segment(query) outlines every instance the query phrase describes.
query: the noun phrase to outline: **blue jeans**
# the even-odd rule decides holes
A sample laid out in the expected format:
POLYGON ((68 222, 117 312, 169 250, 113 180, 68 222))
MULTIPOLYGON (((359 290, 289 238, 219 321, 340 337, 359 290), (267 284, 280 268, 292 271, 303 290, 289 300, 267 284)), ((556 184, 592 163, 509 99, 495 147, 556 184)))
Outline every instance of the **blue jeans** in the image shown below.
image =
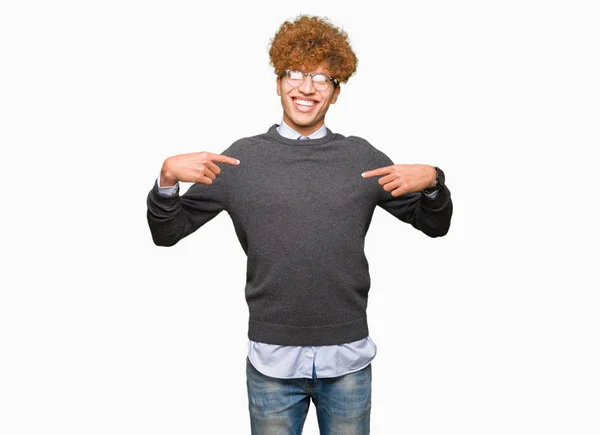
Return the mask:
POLYGON ((318 423, 321 435, 364 435, 370 433, 371 383, 371 364, 359 371, 338 377, 317 379, 313 365, 313 379, 302 378, 286 379, 275 378, 264 375, 254 368, 247 358, 246 373, 252 435, 294 435, 301 434, 310 404, 311 398, 316 408, 318 423))

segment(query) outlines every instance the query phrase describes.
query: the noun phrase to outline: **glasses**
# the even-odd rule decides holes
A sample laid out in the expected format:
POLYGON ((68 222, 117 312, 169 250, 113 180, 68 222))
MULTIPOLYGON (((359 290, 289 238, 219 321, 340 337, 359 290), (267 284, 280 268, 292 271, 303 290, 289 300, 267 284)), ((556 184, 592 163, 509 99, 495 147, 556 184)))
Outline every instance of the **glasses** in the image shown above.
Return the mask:
POLYGON ((291 70, 286 70, 287 82, 292 87, 297 87, 301 86, 304 82, 307 76, 311 76, 313 86, 316 90, 323 91, 327 90, 332 81, 337 88, 339 83, 336 79, 328 75, 321 73, 306 73, 301 71, 291 70))

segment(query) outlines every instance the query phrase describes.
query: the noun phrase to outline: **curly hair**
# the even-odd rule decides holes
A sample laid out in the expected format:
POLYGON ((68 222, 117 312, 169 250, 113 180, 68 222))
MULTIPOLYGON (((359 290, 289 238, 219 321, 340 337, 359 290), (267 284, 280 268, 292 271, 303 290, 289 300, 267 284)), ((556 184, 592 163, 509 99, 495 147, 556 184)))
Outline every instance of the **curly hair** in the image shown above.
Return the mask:
POLYGON ((302 68, 313 69, 323 62, 328 65, 329 73, 340 82, 347 82, 351 75, 356 71, 358 60, 350 45, 347 33, 340 28, 334 27, 328 19, 314 16, 300 15, 293 22, 285 21, 271 40, 269 49, 270 63, 274 68, 277 75, 282 77, 286 69, 298 69, 302 68))

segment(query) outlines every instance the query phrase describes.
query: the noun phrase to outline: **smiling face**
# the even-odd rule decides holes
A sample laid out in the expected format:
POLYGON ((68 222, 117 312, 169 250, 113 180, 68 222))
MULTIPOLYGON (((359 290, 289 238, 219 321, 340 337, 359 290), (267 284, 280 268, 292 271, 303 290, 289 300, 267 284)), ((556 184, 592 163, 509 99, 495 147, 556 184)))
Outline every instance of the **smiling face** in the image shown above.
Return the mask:
MULTIPOLYGON (((330 105, 335 103, 340 92, 340 87, 330 83, 329 87, 324 91, 318 91, 314 87, 310 76, 306 77, 302 85, 295 87, 290 86, 287 81, 286 76, 277 78, 277 93, 281 98, 281 102, 284 112, 283 119, 286 124, 301 134, 307 136, 318 130, 324 123, 325 115, 330 105)), ((322 64, 313 70, 309 71, 301 69, 303 71, 309 73, 322 73, 330 75, 328 70, 325 64, 322 64)))

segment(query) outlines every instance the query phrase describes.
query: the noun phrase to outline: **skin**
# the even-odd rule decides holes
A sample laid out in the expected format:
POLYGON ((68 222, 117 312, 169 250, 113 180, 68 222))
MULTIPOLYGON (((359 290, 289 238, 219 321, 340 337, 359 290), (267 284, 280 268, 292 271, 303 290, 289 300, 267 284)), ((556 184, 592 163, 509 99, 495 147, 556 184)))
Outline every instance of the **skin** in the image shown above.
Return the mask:
MULTIPOLYGON (((316 90, 313 85, 311 77, 307 76, 301 86, 295 87, 290 86, 287 81, 286 76, 282 77, 277 77, 277 95, 280 96, 283 109, 283 119, 286 124, 304 136, 308 136, 316 131, 323 125, 325 116, 331 104, 335 104, 339 95, 341 90, 341 86, 335 87, 332 82, 325 91, 316 90), (302 106, 295 103, 298 100, 312 101, 316 104, 311 107, 302 106)), ((312 73, 323 73, 331 76, 326 64, 320 64, 314 69, 310 71, 300 68, 301 71, 312 73)))
POLYGON ((207 185, 212 184, 212 182, 222 170, 213 162, 218 162, 235 165, 239 165, 240 161, 231 157, 219 154, 207 152, 194 152, 196 153, 183 154, 170 157, 165 160, 162 167, 160 177, 160 187, 174 186, 178 181, 183 182, 201 183, 207 185))
POLYGON ((421 191, 436 184, 436 171, 434 167, 429 165, 415 164, 396 164, 375 169, 362 173, 363 178, 367 178, 375 176, 382 176, 378 181, 385 191, 391 192, 392 196, 396 197, 408 193, 421 191))

